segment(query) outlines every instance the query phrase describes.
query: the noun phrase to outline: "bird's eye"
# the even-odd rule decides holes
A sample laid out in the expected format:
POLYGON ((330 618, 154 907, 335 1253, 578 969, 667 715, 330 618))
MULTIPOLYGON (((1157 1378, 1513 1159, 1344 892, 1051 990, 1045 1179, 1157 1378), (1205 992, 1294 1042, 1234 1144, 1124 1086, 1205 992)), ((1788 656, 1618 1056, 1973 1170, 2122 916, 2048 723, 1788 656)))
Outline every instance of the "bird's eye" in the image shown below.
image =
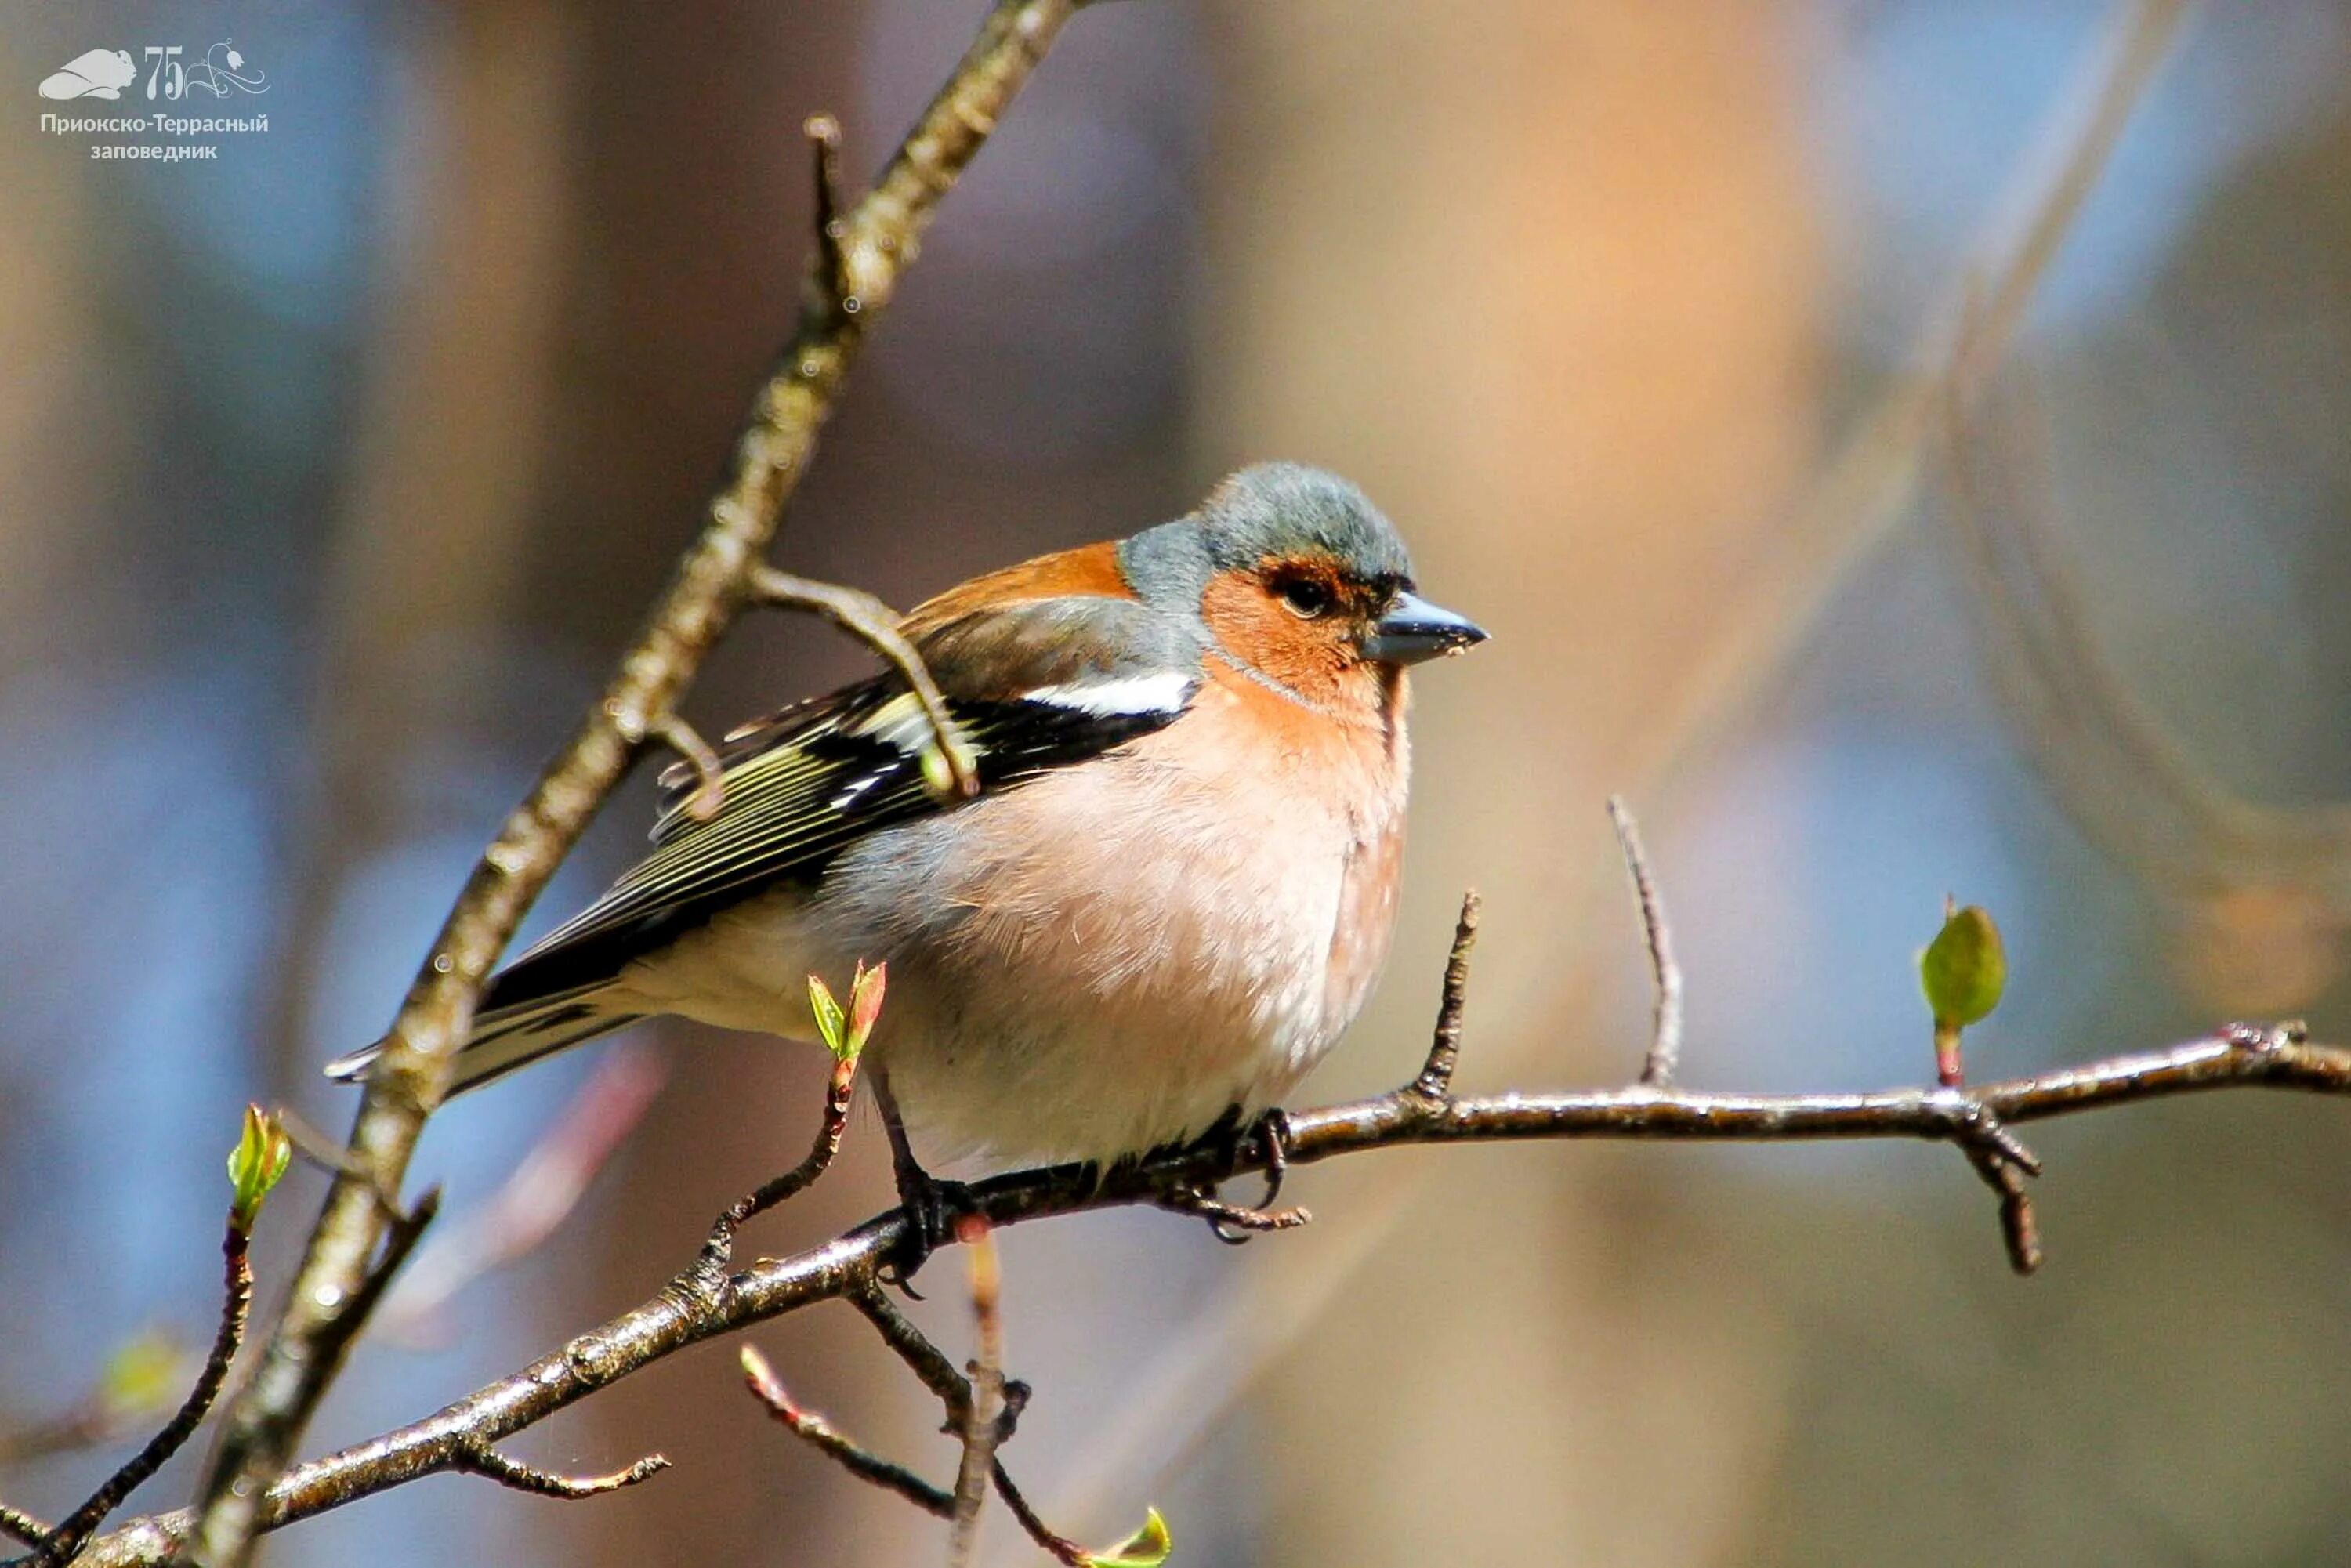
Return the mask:
POLYGON ((1328 585, 1313 578, 1301 576, 1285 578, 1275 584, 1275 591, 1285 607, 1301 619, 1313 620, 1329 612, 1334 597, 1328 585))

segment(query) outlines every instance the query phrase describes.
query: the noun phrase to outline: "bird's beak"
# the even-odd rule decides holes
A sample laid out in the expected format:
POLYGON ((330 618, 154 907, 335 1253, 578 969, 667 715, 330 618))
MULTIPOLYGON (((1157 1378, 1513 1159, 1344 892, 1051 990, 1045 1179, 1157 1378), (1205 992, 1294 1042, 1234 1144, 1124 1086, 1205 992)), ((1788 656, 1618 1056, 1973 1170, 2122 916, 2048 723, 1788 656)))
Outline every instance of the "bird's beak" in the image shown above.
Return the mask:
POLYGON ((1369 660, 1406 666, 1438 656, 1455 654, 1488 639, 1488 632, 1465 617, 1437 606, 1409 591, 1399 591, 1373 627, 1362 648, 1369 660))

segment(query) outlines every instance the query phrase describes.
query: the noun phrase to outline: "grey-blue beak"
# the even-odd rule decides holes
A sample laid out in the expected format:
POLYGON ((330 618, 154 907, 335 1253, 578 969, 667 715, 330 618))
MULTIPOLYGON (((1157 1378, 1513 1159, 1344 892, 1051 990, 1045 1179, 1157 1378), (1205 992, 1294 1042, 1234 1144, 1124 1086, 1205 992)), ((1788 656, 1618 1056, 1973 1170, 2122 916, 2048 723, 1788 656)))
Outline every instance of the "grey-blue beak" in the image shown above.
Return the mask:
POLYGON ((1405 665, 1461 652, 1487 639, 1489 633, 1467 618, 1436 605, 1409 591, 1398 591, 1364 643, 1364 656, 1374 661, 1405 665))

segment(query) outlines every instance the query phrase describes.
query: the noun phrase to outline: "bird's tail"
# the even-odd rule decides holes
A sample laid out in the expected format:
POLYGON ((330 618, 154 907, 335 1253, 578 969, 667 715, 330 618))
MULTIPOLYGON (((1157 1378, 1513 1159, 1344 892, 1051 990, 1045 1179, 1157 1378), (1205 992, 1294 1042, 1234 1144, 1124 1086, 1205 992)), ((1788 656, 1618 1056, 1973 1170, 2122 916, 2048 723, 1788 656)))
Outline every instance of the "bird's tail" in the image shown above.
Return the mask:
MULTIPOLYGON (((473 1032, 457 1055, 447 1092, 452 1095, 482 1085, 544 1056, 621 1028, 643 1015, 614 1010, 596 1000, 603 986, 588 986, 504 1007, 495 1007, 477 1015, 473 1032)), ((346 1082, 362 1079, 382 1049, 381 1041, 331 1061, 325 1070, 329 1077, 346 1082)))

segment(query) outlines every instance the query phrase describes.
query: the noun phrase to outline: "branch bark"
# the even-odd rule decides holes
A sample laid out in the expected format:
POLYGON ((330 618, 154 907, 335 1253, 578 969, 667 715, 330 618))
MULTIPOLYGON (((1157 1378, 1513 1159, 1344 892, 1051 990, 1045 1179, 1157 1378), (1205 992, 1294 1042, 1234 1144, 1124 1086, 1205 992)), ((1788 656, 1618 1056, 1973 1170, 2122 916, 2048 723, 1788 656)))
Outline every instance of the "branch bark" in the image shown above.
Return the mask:
MULTIPOLYGON (((1385 1095, 1290 1114, 1285 1149, 1291 1166, 1407 1145, 1597 1138, 1745 1142, 1902 1137, 1980 1148, 1987 1130, 2186 1092, 2243 1087, 2351 1095, 2351 1051, 2310 1041, 2298 1023, 2236 1024, 2175 1046, 1960 1090, 1938 1086, 1852 1093, 1770 1095, 1700 1092, 1641 1084, 1604 1091, 1427 1098, 1415 1083, 1385 1095)), ((472 1456, 614 1382, 693 1344, 831 1300, 883 1303, 878 1272, 904 1235, 905 1216, 893 1209, 812 1249, 737 1272, 714 1298, 667 1290, 549 1355, 415 1423, 293 1469, 257 1500, 256 1527, 273 1529, 429 1474, 469 1469, 472 1456)), ((1267 1152, 1245 1143, 1238 1150, 1200 1147, 1166 1151, 1103 1176, 1089 1167, 1061 1166, 1002 1175, 971 1188, 974 1210, 994 1228, 1113 1207, 1159 1204, 1168 1190, 1264 1170, 1267 1152)), ((136 1521, 96 1542, 78 1562, 100 1568, 166 1563, 196 1521, 186 1512, 136 1521)))
POLYGON ((201 1525, 193 1542, 195 1560, 225 1568, 246 1562, 276 1483, 381 1288, 370 1286, 386 1224, 375 1194, 398 1190, 418 1136, 439 1100, 486 980, 526 913, 747 601, 750 584, 871 322, 891 298, 933 214, 1069 17, 1076 0, 998 0, 972 45, 865 197, 844 217, 826 212, 795 336, 758 396, 705 525, 605 689, 491 843, 460 894, 395 1018, 356 1115, 346 1168, 334 1180, 278 1321, 255 1371, 232 1408, 201 1490, 201 1525))
MULTIPOLYGON (((222 1248, 224 1273, 223 1300, 214 1340, 192 1388, 170 1420, 65 1521, 33 1542, 37 1548, 29 1561, 37 1564, 60 1564, 75 1561, 83 1544, 110 1513, 170 1459, 195 1432, 217 1397, 243 1341, 253 1289, 248 1255, 251 1215, 233 1215, 225 1228, 222 1248)), ((21 1525, 36 1522, 10 1509, 0 1521, 13 1533, 22 1534, 21 1525)))

